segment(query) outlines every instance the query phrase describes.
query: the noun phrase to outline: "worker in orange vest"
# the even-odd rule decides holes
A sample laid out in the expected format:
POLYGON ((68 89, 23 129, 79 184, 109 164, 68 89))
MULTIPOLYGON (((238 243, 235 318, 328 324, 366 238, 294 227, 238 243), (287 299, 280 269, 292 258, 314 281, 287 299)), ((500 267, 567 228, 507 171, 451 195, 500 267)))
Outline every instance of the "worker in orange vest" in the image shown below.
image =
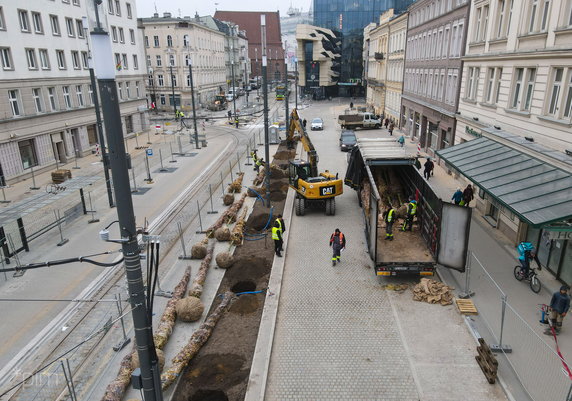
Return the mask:
POLYGON ((346 245, 346 240, 344 235, 337 227, 332 235, 331 235, 329 243, 333 250, 332 265, 335 266, 336 262, 340 262, 340 254, 342 249, 345 249, 346 245))

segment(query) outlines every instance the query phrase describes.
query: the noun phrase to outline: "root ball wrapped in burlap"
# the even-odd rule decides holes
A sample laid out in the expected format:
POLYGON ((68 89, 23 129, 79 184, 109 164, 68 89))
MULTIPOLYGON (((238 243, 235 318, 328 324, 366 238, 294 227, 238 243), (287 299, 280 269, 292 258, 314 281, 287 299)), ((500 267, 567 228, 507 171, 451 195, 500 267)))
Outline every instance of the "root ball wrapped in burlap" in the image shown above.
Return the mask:
POLYGON ((229 206, 234 202, 235 198, 234 199, 234 194, 230 193, 228 193, 224 195, 223 199, 223 203, 225 206, 229 206))
POLYGON ((177 302, 176 310, 177 316, 181 321, 188 322, 192 322, 196 321, 200 319, 204 311, 204 305, 198 298, 189 296, 182 299, 177 302))
POLYGON ((221 227, 215 230, 214 237, 219 241, 230 241, 231 237, 231 233, 229 228, 225 226, 226 227, 221 227))
MULTIPOLYGON (((165 358, 164 353, 161 349, 156 349, 157 355, 158 358, 160 371, 162 371, 165 365, 165 358)), ((138 354, 135 350, 132 354, 131 365, 133 370, 134 370, 140 367, 140 364, 138 354)))
POLYGON ((242 189, 242 183, 244 175, 244 173, 239 173, 236 179, 229 185, 227 193, 240 193, 242 189))
POLYGON ((234 257, 228 252, 222 252, 217 255, 215 259, 216 262, 218 267, 225 269, 230 268, 234 263, 234 257))
POLYGON ((191 258, 196 259, 202 259, 206 256, 207 252, 207 250, 208 238, 204 238, 201 242, 198 243, 193 245, 191 249, 191 258))

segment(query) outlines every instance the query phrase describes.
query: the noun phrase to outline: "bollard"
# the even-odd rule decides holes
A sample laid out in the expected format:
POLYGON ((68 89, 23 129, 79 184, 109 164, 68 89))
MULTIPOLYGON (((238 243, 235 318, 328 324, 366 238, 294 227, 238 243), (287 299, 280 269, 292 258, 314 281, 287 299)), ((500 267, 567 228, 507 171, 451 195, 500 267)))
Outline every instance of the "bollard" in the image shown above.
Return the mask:
POLYGON ((33 166, 31 166, 31 171, 33 186, 31 187, 29 187, 29 189, 34 190, 39 190, 40 188, 36 186, 35 176, 33 168, 33 166))
POLYGON ((135 137, 136 142, 136 146, 135 149, 140 149, 141 147, 139 146, 138 139, 138 134, 136 134, 135 137))
POLYGON ((166 167, 165 169, 163 165, 162 152, 160 148, 159 150, 160 162, 160 166, 161 166, 159 170, 160 171, 162 172, 167 171, 166 167))
POLYGON ((200 231, 196 231, 197 234, 204 234, 207 232, 203 230, 201 215, 201 210, 199 205, 199 201, 197 200, 198 215, 200 227, 200 231))
POLYGON ((91 196, 91 192, 88 192, 88 195, 90 207, 91 218, 88 222, 88 223, 92 223, 99 222, 100 220, 95 218, 95 210, 93 210, 93 208, 91 196))
POLYGON ((134 166, 133 164, 131 168, 132 172, 133 187, 131 191, 133 193, 139 192, 138 191, 136 184, 136 178, 134 170, 134 166))
POLYGON ((230 160, 229 159, 230 175, 231 180, 229 185, 232 184, 232 183, 234 180, 232 169, 232 164, 230 160))
POLYGON ((243 172, 241 170, 240 162, 240 159, 239 152, 237 152, 237 164, 239 172, 239 173, 243 172))
POLYGON ((145 181, 149 184, 152 184, 153 182, 152 178, 151 177, 149 161, 149 156, 147 152, 145 154, 145 160, 147 172, 147 178, 143 181, 145 181))
POLYGON ((60 235, 60 242, 56 245, 58 246, 62 246, 68 242, 70 240, 63 237, 63 233, 61 225, 60 216, 59 210, 54 210, 54 214, 56 219, 56 223, 57 223, 60 235))
POLYGON ((211 184, 209 184, 209 195, 211 207, 211 211, 207 211, 207 214, 217 214, 218 212, 219 211, 215 211, 213 207, 212 194, 211 184))
POLYGON ((185 242, 184 239, 182 227, 180 222, 177 222, 178 230, 181 243, 182 251, 183 254, 178 257, 179 259, 183 260, 187 260, 191 259, 191 256, 188 256, 186 252, 185 242))
POLYGON ((115 295, 116 303, 117 310, 119 315, 123 334, 123 338, 121 339, 119 343, 114 346, 113 345, 113 350, 117 352, 124 348, 127 344, 129 344, 131 340, 127 335, 125 327, 124 318, 122 312, 121 302, 122 302, 121 298, 121 294, 120 293, 115 295))
POLYGON ((459 298, 460 298, 464 299, 469 298, 476 294, 474 293, 475 292, 470 290, 470 279, 471 269, 472 251, 468 251, 467 256, 467 260, 465 272, 465 285, 464 292, 463 292, 459 294, 459 298))
POLYGON ((171 158, 170 163, 174 163, 177 162, 174 158, 174 154, 172 150, 172 144, 170 141, 169 144, 171 154, 171 158))

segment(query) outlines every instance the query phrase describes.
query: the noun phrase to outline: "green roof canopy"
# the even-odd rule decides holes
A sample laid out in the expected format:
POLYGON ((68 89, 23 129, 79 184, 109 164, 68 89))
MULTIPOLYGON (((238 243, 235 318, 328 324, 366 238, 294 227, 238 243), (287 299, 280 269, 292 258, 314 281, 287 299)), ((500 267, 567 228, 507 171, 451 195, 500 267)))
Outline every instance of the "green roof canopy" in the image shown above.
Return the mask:
POLYGON ((531 156, 518 150, 500 143, 488 138, 483 137, 478 139, 437 151, 437 154, 453 168, 461 173, 505 207, 517 215, 522 220, 535 227, 541 227, 551 223, 564 221, 572 218, 572 170, 566 171, 531 156))

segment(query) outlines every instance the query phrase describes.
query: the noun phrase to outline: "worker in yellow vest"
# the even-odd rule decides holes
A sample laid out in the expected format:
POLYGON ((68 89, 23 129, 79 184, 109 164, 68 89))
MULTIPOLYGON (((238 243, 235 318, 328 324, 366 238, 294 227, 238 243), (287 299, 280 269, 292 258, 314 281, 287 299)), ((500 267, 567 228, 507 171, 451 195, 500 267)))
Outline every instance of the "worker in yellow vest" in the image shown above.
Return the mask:
POLYGON ((392 227, 396 219, 396 211, 390 204, 388 210, 384 213, 384 217, 386 224, 386 236, 385 240, 394 240, 393 236, 392 227))
POLYGON ((280 224, 277 220, 272 228, 272 239, 274 240, 276 256, 281 257, 282 257, 281 253, 282 249, 282 243, 283 243, 281 230, 280 228, 280 224))

